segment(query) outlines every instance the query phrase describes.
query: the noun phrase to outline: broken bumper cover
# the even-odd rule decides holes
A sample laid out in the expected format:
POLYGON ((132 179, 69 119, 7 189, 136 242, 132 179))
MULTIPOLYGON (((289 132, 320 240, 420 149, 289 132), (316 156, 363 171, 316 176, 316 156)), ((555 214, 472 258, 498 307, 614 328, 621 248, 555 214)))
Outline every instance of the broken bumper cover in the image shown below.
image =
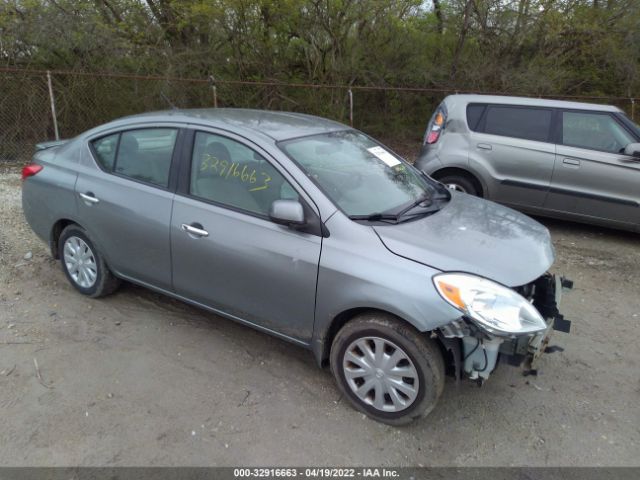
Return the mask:
POLYGON ((546 274, 525 287, 525 290, 530 290, 529 296, 525 297, 529 299, 547 322, 547 330, 532 337, 519 337, 503 343, 500 351, 503 355, 504 360, 509 364, 518 366, 526 363, 529 368, 533 368, 536 362, 548 345, 554 330, 566 333, 570 332, 571 322, 565 318, 559 311, 563 290, 573 288, 573 282, 558 275, 546 274))
POLYGON ((574 283, 558 275, 547 273, 529 284, 513 289, 532 304, 544 319, 547 326, 545 330, 532 335, 495 336, 485 331, 468 319, 464 317, 440 328, 438 334, 446 348, 452 353, 457 379, 463 372, 471 379, 481 381, 487 379, 495 368, 498 358, 511 365, 519 366, 525 364, 528 369, 533 369, 536 362, 548 345, 554 329, 569 334, 571 322, 565 319, 559 310, 563 289, 571 289, 574 283))

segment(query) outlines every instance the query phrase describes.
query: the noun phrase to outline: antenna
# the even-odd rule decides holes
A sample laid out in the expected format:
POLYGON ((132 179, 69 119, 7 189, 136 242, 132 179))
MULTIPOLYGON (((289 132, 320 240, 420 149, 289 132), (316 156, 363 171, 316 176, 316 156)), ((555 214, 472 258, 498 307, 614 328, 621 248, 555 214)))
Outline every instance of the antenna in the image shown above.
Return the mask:
POLYGON ((173 110, 177 110, 177 108, 165 94, 161 90, 160 94, 161 98, 167 102, 171 107, 173 110))

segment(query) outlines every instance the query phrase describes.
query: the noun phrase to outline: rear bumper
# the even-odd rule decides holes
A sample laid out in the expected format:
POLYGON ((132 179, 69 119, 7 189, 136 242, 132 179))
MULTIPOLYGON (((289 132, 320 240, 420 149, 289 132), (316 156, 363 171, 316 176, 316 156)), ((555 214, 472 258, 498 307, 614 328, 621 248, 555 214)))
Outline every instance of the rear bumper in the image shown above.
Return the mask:
POLYGON ((414 166, 428 175, 430 175, 444 166, 440 160, 434 148, 427 147, 423 147, 419 155, 414 164, 414 166))

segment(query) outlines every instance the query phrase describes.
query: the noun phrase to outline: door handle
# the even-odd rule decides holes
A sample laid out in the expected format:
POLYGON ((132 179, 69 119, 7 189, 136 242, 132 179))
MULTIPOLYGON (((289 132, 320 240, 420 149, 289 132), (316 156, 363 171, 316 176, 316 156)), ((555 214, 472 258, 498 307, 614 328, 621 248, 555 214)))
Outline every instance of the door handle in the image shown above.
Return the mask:
POLYGON ((209 232, 203 229, 201 225, 199 224, 195 224, 191 225, 187 224, 182 224, 181 229, 189 234, 199 237, 207 237, 209 236, 209 232))
POLYGON ((91 192, 87 192, 86 194, 84 193, 79 193, 79 195, 84 201, 92 204, 96 204, 99 203, 99 199, 95 197, 95 195, 91 192))
POLYGON ((569 166, 572 167, 579 167, 580 165, 580 160, 577 159, 565 158, 563 160, 563 165, 569 166))
POLYGON ((485 150, 492 150, 492 146, 490 144, 482 143, 478 143, 477 146, 477 148, 485 150))

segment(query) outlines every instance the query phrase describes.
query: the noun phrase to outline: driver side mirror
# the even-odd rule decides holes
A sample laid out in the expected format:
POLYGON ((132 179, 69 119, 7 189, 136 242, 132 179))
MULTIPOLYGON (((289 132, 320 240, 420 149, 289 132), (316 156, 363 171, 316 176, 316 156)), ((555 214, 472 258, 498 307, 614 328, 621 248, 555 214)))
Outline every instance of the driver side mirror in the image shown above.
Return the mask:
POLYGON ((297 200, 275 200, 272 204, 270 209, 269 216, 272 221, 279 224, 289 226, 302 226, 306 223, 302 204, 297 200))
POLYGON ((624 154, 630 156, 634 157, 634 159, 640 161, 640 143, 631 143, 626 146, 624 150, 624 154))

